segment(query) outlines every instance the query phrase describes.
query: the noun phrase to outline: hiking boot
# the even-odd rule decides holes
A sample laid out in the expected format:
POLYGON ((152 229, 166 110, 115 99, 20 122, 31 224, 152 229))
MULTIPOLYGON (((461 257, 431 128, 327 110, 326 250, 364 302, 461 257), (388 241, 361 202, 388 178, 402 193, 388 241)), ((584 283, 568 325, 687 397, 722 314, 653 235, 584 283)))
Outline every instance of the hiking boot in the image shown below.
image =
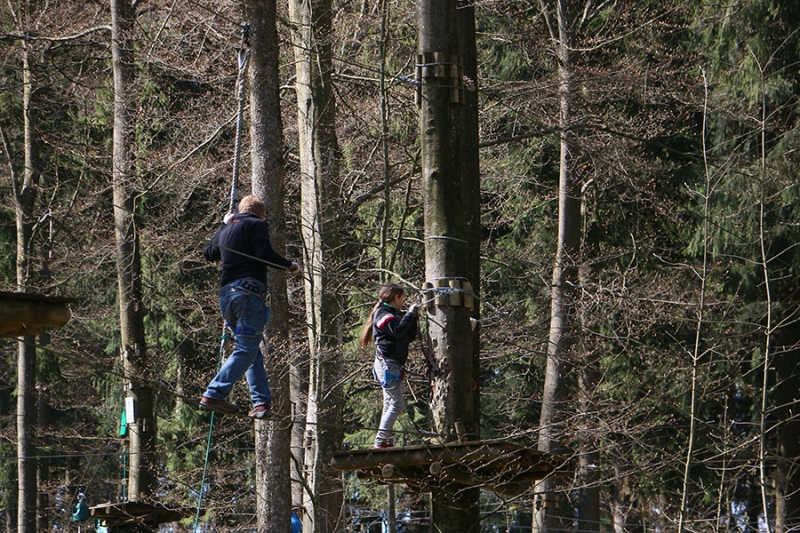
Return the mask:
POLYGON ((390 440, 386 441, 376 442, 373 447, 373 449, 377 449, 392 448, 393 446, 393 441, 390 440))
POLYGON ((270 417, 271 415, 271 406, 268 404, 264 404, 253 407, 248 413, 248 417, 258 420, 270 417))
POLYGON ((212 411, 229 414, 235 414, 239 412, 239 407, 224 400, 213 399, 206 396, 203 396, 200 401, 199 409, 207 411, 212 411))

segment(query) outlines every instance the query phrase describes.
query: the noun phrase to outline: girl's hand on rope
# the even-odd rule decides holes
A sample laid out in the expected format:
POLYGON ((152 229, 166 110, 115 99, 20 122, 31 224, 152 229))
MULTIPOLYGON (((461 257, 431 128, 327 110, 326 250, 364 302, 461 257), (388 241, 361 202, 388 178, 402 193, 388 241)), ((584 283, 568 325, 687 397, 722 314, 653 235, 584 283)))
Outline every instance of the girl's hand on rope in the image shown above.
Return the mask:
POLYGON ((287 269, 288 272, 292 274, 297 274, 301 271, 300 266, 297 262, 292 262, 292 263, 287 269))

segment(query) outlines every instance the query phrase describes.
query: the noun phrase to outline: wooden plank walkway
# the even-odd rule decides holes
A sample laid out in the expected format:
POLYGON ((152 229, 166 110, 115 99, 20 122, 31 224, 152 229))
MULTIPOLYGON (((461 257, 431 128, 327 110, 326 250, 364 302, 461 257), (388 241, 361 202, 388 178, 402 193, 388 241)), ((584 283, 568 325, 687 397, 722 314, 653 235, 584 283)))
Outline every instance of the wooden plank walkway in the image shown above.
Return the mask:
POLYGON ((419 491, 426 492, 454 483, 464 486, 482 487, 504 496, 516 496, 527 490, 536 482, 548 476, 568 476, 574 473, 573 467, 566 458, 546 453, 502 439, 487 441, 474 441, 375 449, 341 451, 332 454, 332 469, 339 471, 356 471, 359 477, 376 479, 388 483, 403 483, 419 491))
POLYGON ((185 508, 171 509, 162 505, 139 502, 126 502, 114 503, 110 502, 90 507, 90 518, 98 520, 105 526, 114 527, 139 525, 147 529, 156 530, 159 524, 170 523, 193 516, 196 511, 196 508, 185 508))

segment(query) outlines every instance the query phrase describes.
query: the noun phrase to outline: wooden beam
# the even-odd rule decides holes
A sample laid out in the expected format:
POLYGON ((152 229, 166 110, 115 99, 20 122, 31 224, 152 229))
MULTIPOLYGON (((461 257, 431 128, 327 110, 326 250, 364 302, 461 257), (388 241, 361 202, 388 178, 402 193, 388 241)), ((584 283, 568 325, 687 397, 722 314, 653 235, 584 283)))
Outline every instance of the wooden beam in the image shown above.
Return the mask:
POLYGON ((454 442, 441 445, 418 446, 337 452, 332 455, 332 466, 334 470, 357 470, 359 477, 369 477, 420 486, 453 482, 468 486, 499 487, 498 492, 518 493, 544 477, 568 475, 573 471, 566 459, 499 439, 492 441, 454 442))
POLYGON ((36 335, 51 327, 63 327, 70 320, 70 311, 67 304, 74 300, 65 298, 49 297, 37 294, 0 292, 0 337, 6 338, 36 335))
POLYGON ((158 524, 175 522, 193 515, 195 510, 191 508, 186 508, 170 509, 164 506, 148 504, 140 502, 130 502, 110 503, 97 505, 90 508, 90 517, 97 519, 102 519, 114 521, 138 521, 148 524, 158 524))

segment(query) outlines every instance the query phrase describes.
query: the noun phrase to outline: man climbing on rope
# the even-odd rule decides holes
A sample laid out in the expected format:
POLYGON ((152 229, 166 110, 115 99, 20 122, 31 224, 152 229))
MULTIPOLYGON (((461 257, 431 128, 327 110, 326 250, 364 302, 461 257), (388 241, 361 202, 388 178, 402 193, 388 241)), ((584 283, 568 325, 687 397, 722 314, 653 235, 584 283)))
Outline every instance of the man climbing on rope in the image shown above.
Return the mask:
POLYGON ((220 308, 224 319, 235 335, 235 348, 208 387, 200 401, 200 409, 225 413, 238 413, 238 407, 226 400, 235 382, 246 375, 250 391, 252 407, 247 416, 256 419, 263 419, 271 414, 272 397, 260 345, 265 327, 269 319, 270 313, 266 283, 266 266, 283 269, 291 273, 299 273, 300 265, 281 256, 271 247, 268 224, 265 220, 265 206, 262 200, 255 196, 246 196, 239 202, 239 212, 227 219, 204 249, 204 257, 210 261, 222 261, 222 273, 220 283, 220 308))

